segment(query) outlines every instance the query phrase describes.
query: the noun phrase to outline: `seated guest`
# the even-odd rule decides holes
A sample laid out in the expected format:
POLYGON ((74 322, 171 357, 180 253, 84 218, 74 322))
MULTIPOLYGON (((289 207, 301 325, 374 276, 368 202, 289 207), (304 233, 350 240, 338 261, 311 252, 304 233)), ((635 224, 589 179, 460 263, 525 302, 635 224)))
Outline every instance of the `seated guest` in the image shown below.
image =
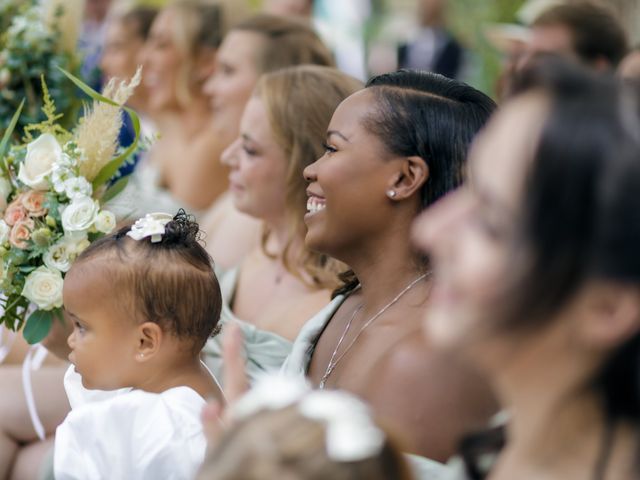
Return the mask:
POLYGON ((101 478, 136 479, 167 478, 192 478, 203 462, 206 446, 199 415, 207 397, 223 402, 223 395, 215 379, 198 358, 207 339, 216 332, 221 306, 221 294, 210 258, 200 243, 198 226, 182 211, 175 216, 167 214, 150 214, 115 234, 96 241, 79 256, 65 277, 63 291, 65 316, 74 328, 68 339, 70 366, 65 376, 65 387, 72 409, 56 433, 54 456, 54 475, 57 480, 101 478))
MULTIPOLYGON (((331 116, 340 102, 363 86, 360 82, 333 68, 307 65, 279 70, 263 75, 246 107, 240 125, 240 137, 223 153, 223 162, 230 167, 230 190, 234 205, 239 211, 258 219, 263 223, 262 244, 255 247, 238 266, 221 275, 224 304, 221 324, 236 323, 244 330, 248 375, 252 381, 260 373, 279 370, 303 324, 329 301, 331 290, 339 284, 337 275, 342 265, 322 254, 310 251, 304 244, 305 228, 303 219, 307 208, 306 185, 302 173, 304 169, 322 155, 324 135, 331 116)), ((209 341, 205 350, 207 362, 217 376, 221 377, 222 359, 218 337, 209 341)))
POLYGON ((328 254, 346 263, 354 270, 343 277, 345 285, 336 291, 332 302, 303 327, 283 368, 286 373, 306 377, 318 388, 342 389, 356 394, 369 403, 377 417, 404 436, 409 451, 442 462, 453 453, 463 432, 486 421, 496 408, 491 392, 472 366, 434 351, 421 333, 423 311, 428 303, 433 280, 428 259, 413 249, 410 240, 411 223, 422 210, 459 185, 463 178, 467 147, 495 108, 494 102, 484 94, 460 82, 435 74, 422 72, 401 71, 372 78, 365 89, 350 96, 336 110, 327 129, 325 154, 303 172, 308 183, 307 230, 305 241, 307 248, 328 254))
POLYGON ((415 227, 416 242, 434 259, 436 283, 425 319, 426 333, 434 347, 458 353, 486 372, 509 414, 505 438, 498 429, 465 440, 463 455, 468 464, 457 478, 484 478, 499 479, 640 479, 638 462, 640 406, 640 257, 637 248, 640 243, 640 122, 637 98, 610 79, 555 65, 552 70, 541 69, 528 79, 528 90, 505 106, 478 141, 470 160, 470 182, 424 214, 415 227), (506 441, 506 446, 493 466, 486 463, 506 441))
MULTIPOLYGON (((238 136, 241 115, 261 74, 296 65, 309 64, 334 66, 332 55, 312 29, 304 23, 271 15, 256 15, 234 26, 225 37, 216 55, 216 69, 205 85, 204 90, 209 97, 215 115, 211 138, 217 139, 215 148, 210 151, 211 161, 218 162, 222 153, 238 136)), ((255 219, 239 212, 233 205, 230 194, 226 192, 207 212, 201 223, 203 229, 207 234, 207 249, 219 266, 226 268, 235 267, 249 251, 259 245, 261 223, 255 219)))
POLYGON ((137 167, 124 194, 117 199, 119 217, 136 218, 146 213, 158 211, 174 211, 182 207, 197 213, 207 208, 227 186, 225 168, 210 157, 215 143, 210 131, 213 113, 202 91, 203 84, 213 71, 216 51, 223 36, 222 10, 220 6, 201 0, 176 0, 160 11, 154 20, 143 54, 143 82, 147 92, 149 114, 157 129, 158 137, 137 167))
POLYGON ((409 480, 413 478, 404 458, 389 435, 376 423, 367 407, 355 397, 343 392, 311 391, 304 384, 284 381, 279 378, 260 379, 257 386, 237 402, 230 417, 231 425, 226 433, 219 428, 210 434, 210 451, 197 478, 201 480, 253 480, 276 479, 305 480, 341 480, 356 479, 379 480, 409 480))

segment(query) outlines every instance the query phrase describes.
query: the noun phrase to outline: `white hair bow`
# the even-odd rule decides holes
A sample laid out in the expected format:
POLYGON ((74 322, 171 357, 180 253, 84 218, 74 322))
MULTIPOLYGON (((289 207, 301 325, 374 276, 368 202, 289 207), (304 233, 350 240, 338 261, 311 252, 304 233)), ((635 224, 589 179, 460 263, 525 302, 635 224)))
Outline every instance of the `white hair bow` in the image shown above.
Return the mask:
POLYGON ((135 222, 132 226, 130 230, 126 235, 137 241, 141 240, 147 237, 151 237, 151 242, 154 243, 160 242, 165 232, 165 227, 167 223, 173 219, 173 215, 166 213, 149 213, 135 222))

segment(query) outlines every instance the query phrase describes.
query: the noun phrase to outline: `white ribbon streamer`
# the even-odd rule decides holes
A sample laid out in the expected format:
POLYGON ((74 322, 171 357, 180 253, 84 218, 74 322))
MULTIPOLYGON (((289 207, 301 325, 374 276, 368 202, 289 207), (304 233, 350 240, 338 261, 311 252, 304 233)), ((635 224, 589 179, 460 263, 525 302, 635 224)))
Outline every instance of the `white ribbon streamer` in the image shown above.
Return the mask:
POLYGON ((7 329, 4 325, 0 325, 0 364, 3 362, 10 352, 17 333, 7 329))
POLYGON ((28 351, 22 366, 22 374, 23 386, 28 410, 32 424, 37 435, 40 440, 45 440, 46 433, 38 414, 33 393, 31 377, 31 372, 39 369, 48 353, 47 349, 39 344, 34 344, 28 351))

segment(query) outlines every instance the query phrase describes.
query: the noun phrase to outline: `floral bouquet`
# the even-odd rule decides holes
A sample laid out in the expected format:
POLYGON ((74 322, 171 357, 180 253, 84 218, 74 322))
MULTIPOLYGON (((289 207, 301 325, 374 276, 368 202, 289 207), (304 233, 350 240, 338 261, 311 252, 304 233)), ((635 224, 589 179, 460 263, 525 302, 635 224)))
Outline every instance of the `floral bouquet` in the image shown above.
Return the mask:
POLYGON ((59 0, 0 0, 0 131, 5 130, 22 99, 27 99, 15 130, 15 138, 19 139, 26 125, 44 120, 42 112, 43 98, 40 77, 42 73, 46 74, 49 93, 55 102, 58 111, 66 113, 63 122, 69 122, 64 126, 70 126, 81 104, 74 93, 75 88, 58 68, 73 72, 79 68, 80 60, 75 52, 75 43, 77 35, 77 21, 74 17, 72 2, 59 0))
POLYGON ((95 100, 72 133, 61 126, 46 85, 42 79, 45 120, 39 123, 26 125, 24 142, 11 145, 10 139, 21 112, 21 108, 15 113, 0 145, 0 293, 0 306, 5 309, 0 323, 15 331, 24 325, 23 335, 29 343, 36 343, 46 336, 55 317, 62 319, 62 294, 63 278, 74 260, 93 240, 113 230, 116 222, 114 214, 102 208, 102 204, 117 195, 125 186, 127 177, 110 184, 120 165, 135 152, 139 134, 139 123, 135 112, 123 106, 141 79, 139 71, 129 83, 109 82, 101 96, 71 74, 62 71, 70 80, 95 100), (132 117, 137 139, 124 151, 119 151, 117 140, 122 121, 122 108, 132 117))

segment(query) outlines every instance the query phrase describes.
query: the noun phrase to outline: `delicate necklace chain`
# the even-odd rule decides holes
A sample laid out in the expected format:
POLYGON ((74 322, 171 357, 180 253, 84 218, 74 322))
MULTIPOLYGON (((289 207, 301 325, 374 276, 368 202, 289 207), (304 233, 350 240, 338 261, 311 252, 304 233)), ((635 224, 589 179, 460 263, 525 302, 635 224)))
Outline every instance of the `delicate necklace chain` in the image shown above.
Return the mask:
POLYGON ((347 346, 340 356, 336 358, 337 353, 353 321, 357 314, 363 307, 362 303, 356 307, 345 328, 332 354, 326 369, 320 381, 319 386, 320 390, 324 388, 327 380, 338 364, 355 343, 364 331, 369 326, 392 306, 416 284, 427 276, 432 272, 426 272, 415 279, 411 282, 387 304, 382 307, 379 311, 366 321, 355 336, 347 346))

